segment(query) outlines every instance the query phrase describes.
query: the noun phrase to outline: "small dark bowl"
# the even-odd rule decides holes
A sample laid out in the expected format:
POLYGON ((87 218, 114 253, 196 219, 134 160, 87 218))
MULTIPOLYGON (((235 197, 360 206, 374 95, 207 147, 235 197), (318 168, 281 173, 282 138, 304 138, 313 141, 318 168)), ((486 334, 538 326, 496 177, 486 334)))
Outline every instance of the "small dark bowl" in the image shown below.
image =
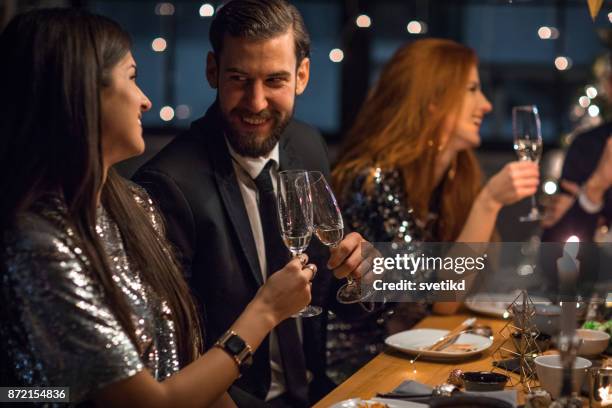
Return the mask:
POLYGON ((461 375, 464 382, 464 386, 467 391, 496 391, 503 390, 509 378, 509 377, 503 374, 485 371, 476 371, 472 372, 465 372, 461 375))

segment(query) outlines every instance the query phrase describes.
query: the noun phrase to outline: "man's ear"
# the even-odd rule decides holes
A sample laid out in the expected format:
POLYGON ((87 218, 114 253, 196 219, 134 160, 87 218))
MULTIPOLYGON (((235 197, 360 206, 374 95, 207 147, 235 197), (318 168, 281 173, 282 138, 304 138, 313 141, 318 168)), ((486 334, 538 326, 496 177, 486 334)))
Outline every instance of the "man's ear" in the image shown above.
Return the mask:
POLYGON ((218 86, 218 82, 219 68, 217 64, 217 60, 216 55, 212 52, 207 53, 206 73, 206 77, 209 84, 215 90, 218 86))
POLYGON ((309 77, 310 62, 309 58, 303 58, 297 70, 296 79, 296 95, 301 95, 305 90, 308 83, 309 77))

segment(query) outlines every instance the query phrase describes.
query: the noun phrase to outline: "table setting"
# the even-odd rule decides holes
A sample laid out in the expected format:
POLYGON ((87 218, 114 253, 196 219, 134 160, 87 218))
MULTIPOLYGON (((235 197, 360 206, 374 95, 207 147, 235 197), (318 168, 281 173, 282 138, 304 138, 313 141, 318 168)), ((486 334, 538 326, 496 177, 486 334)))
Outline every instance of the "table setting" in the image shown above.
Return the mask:
POLYGON ((334 391, 341 395, 346 392, 357 393, 361 392, 362 396, 338 400, 328 404, 323 400, 315 406, 350 407, 411 407, 464 406, 519 407, 612 406, 612 364, 608 362, 606 353, 610 337, 607 332, 589 329, 575 329, 576 340, 569 385, 564 385, 565 369, 561 350, 555 349, 557 342, 551 342, 552 349, 534 353, 530 362, 535 374, 531 389, 526 389, 520 382, 521 375, 514 369, 505 369, 495 365, 501 345, 507 340, 514 346, 514 339, 506 339, 499 334, 509 321, 487 317, 468 317, 464 314, 459 316, 434 316, 426 318, 412 333, 430 333, 430 336, 416 336, 402 344, 399 339, 407 334, 398 333, 386 339, 390 349, 377 357, 334 391), (444 346, 440 351, 426 350, 443 339, 447 340, 450 332, 454 342, 468 342, 477 336, 491 343, 481 350, 464 352, 444 353, 444 346), (490 326, 495 333, 490 338, 460 330, 467 319, 475 327, 490 326), (448 326, 452 321, 454 329, 444 331, 440 326, 448 326), (351 384, 353 377, 360 381, 359 385, 351 384), (371 381, 367 388, 363 389, 364 381, 371 381), (462 333, 458 336, 451 334, 458 331, 462 333))
MULTIPOLYGON (((586 320, 579 328, 574 311, 573 342, 564 344, 563 335, 571 332, 569 324, 561 324, 564 320, 563 310, 571 315, 570 306, 577 310, 575 302, 566 302, 566 306, 560 305, 558 318, 554 320, 562 326, 559 331, 545 319, 535 319, 535 310, 528 322, 522 321, 524 330, 518 327, 523 309, 509 307, 507 319, 461 313, 455 316, 432 316, 425 318, 415 329, 390 335, 385 341, 389 348, 369 363, 315 406, 320 407, 489 407, 597 407, 612 406, 612 360, 608 360, 609 329, 612 325, 602 321, 586 320), (504 346, 516 354, 521 349, 529 354, 528 364, 532 371, 533 380, 528 387, 520 380, 529 374, 521 371, 521 366, 504 367, 496 363, 510 356, 502 351, 504 346), (483 344, 474 350, 447 350, 453 344, 483 344), (545 338, 547 347, 524 340, 525 335, 545 338), (502 333, 507 328, 521 335, 508 337, 502 333), (568 375, 567 357, 572 359, 568 375), (537 320, 542 326, 533 324, 537 320), (532 330, 539 335, 533 336, 532 330)), ((609 315, 612 309, 606 308, 605 315, 609 315)))

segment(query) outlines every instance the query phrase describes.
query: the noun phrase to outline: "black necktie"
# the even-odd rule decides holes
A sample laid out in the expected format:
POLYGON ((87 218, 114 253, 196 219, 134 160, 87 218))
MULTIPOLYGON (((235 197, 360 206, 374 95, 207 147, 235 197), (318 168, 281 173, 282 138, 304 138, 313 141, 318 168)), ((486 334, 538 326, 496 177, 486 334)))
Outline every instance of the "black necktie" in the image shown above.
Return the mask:
MULTIPOLYGON (((267 274, 269 275, 282 268, 289 260, 289 253, 281 238, 277 210, 276 198, 270 174, 270 170, 273 164, 272 159, 266 163, 260 174, 254 179, 259 193, 259 199, 258 206, 265 245, 265 251, 268 269, 267 274)), ((298 334, 296 319, 290 318, 282 322, 277 326, 276 331, 282 362, 287 391, 298 406, 308 406, 308 386, 306 376, 306 368, 303 350, 298 334)))

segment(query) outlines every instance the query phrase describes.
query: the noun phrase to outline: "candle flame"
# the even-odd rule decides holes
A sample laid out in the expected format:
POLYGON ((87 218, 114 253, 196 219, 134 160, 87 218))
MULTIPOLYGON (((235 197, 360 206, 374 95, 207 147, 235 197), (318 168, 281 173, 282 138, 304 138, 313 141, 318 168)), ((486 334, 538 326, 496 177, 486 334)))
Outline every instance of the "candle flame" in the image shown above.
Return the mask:
POLYGON ((567 253, 571 259, 576 260, 576 259, 578 253, 580 240, 577 236, 573 235, 573 236, 569 237, 566 242, 563 249, 563 257, 565 257, 567 253))
POLYGON ((599 396, 602 402, 602 406, 605 406, 612 405, 612 393, 610 389, 610 385, 607 385, 609 386, 599 388, 598 391, 599 396))

